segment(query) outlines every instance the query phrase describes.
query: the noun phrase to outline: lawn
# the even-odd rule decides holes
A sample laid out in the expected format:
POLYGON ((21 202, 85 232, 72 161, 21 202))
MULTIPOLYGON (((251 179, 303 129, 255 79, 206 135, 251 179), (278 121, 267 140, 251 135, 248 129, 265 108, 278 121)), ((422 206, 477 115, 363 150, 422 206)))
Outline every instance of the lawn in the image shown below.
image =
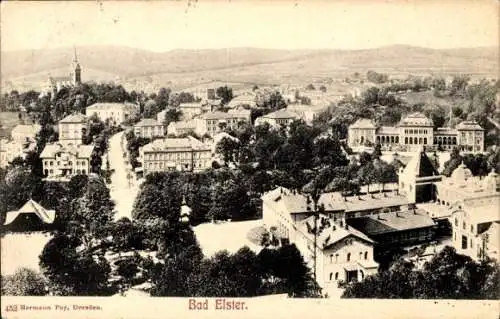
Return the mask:
POLYGON ((250 230, 260 226, 262 226, 262 220, 255 220, 251 221, 233 222, 209 223, 201 224, 193 228, 201 248, 206 257, 212 257, 217 251, 226 250, 231 253, 235 253, 244 246, 248 246, 252 250, 257 253, 261 250, 260 246, 254 243, 247 237, 250 230))
POLYGON ((1 238, 1 273, 3 276, 13 274, 19 267, 24 267, 39 271, 39 257, 45 245, 51 238, 49 234, 38 232, 33 233, 10 233, 1 238))

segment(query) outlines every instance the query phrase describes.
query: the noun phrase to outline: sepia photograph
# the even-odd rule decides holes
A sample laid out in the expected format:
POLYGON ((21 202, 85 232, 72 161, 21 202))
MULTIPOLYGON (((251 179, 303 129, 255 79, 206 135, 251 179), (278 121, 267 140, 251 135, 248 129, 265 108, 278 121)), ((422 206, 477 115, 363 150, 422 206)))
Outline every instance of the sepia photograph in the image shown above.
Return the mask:
POLYGON ((3 1, 0 5, 0 192, 1 318, 269 318, 332 318, 497 318, 500 311, 500 53, 499 40, 500 2, 495 0, 347 1, 188 0, 184 1, 3 1))

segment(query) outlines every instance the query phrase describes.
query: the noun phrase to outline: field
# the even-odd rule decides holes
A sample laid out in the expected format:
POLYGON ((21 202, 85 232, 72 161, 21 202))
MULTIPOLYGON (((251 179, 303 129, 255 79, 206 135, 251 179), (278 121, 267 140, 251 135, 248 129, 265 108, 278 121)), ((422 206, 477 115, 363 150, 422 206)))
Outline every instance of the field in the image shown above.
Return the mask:
POLYGON ((401 98, 405 100, 408 104, 412 105, 416 104, 433 105, 439 105, 445 107, 447 110, 449 107, 462 105, 467 102, 465 99, 457 98, 453 97, 453 98, 447 96, 439 97, 434 96, 433 91, 425 91, 423 92, 408 92, 400 95, 401 98))
MULTIPOLYGON (((363 75, 369 70, 387 73, 392 76, 423 75, 450 75, 464 73, 469 74, 473 77, 495 77, 498 64, 498 48, 476 48, 440 50, 398 45, 375 49, 361 50, 278 50, 251 48, 216 49, 206 50, 176 50, 159 53, 119 46, 79 47, 78 54, 82 70, 83 81, 115 81, 130 89, 149 91, 156 91, 163 86, 178 90, 213 83, 226 83, 237 88, 258 85, 302 85, 326 79, 342 79, 357 72, 363 75)), ((8 91, 14 88, 25 90, 30 87, 38 89, 49 75, 67 75, 72 55, 72 48, 61 49, 2 52, 2 91, 8 91)))

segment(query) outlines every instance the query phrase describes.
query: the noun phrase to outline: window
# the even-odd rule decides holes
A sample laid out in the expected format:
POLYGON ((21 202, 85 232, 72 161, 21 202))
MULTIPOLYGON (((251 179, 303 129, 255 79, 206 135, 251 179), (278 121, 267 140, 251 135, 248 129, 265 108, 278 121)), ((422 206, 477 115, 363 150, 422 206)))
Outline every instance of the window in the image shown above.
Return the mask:
POLYGON ((351 252, 347 253, 347 262, 349 262, 351 258, 351 253, 349 253, 351 252))
POLYGON ((368 252, 367 250, 364 254, 364 259, 367 260, 368 258, 368 252))
POLYGON ((333 278, 333 273, 330 273, 329 278, 330 282, 333 278))
POLYGON ((464 220, 463 225, 463 230, 467 229, 466 228, 466 224, 464 220))
POLYGON ((332 254, 330 254, 330 262, 333 263, 333 261, 334 255, 332 254))
POLYGON ((362 260, 363 252, 359 252, 359 260, 362 260))
POLYGON ((339 254, 337 254, 339 253, 335 254, 335 261, 337 264, 338 260, 339 254))
POLYGON ((458 226, 458 219, 459 218, 455 217, 455 226, 458 226))
POLYGON ((462 249, 467 249, 467 238, 466 236, 462 236, 462 249))
POLYGON ((338 280, 338 275, 339 275, 337 271, 335 274, 335 280, 338 280))

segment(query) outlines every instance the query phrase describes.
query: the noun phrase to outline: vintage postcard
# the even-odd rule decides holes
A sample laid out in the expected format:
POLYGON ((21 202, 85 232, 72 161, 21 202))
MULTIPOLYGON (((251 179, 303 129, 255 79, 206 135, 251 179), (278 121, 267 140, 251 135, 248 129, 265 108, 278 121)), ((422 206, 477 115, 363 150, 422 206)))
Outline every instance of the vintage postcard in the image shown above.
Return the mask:
POLYGON ((201 0, 193 1, 7 1, 1 2, 0 172, 1 318, 305 318, 498 318, 500 293, 500 106, 499 1, 406 1, 329 1, 323 0, 244 1, 201 0))

